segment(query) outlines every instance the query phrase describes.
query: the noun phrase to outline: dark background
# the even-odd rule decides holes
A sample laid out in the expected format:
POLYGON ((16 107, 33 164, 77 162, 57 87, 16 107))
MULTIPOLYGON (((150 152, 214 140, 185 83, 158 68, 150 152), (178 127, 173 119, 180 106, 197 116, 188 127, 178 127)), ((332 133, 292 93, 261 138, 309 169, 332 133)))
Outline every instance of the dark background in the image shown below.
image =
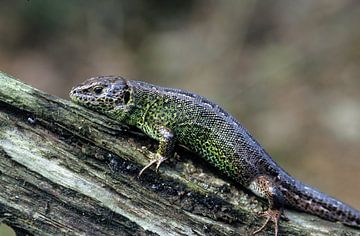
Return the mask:
POLYGON ((121 75, 131 79, 141 80, 165 86, 183 88, 207 97, 221 105, 243 123, 281 166, 291 174, 301 180, 360 209, 360 1, 319 0, 285 1, 230 1, 182 1, 129 0, 121 1, 73 1, 19 0, 15 1, 0 1, 0 70, 47 92, 67 99, 70 88, 89 77, 99 75, 121 75))

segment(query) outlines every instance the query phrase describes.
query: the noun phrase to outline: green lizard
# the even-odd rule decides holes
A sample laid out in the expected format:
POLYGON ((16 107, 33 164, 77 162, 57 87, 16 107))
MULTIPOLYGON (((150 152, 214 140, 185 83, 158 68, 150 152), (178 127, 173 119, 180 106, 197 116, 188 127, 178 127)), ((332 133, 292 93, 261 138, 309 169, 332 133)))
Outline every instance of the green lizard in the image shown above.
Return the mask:
POLYGON ((140 174, 149 167, 155 164, 157 169, 163 161, 173 155, 174 144, 181 144, 198 154, 214 166, 234 180, 252 191, 257 195, 267 199, 270 207, 263 214, 267 219, 260 229, 256 230, 254 234, 260 232, 271 219, 275 225, 275 235, 278 235, 278 222, 284 206, 289 206, 318 216, 331 221, 338 221, 351 226, 360 227, 360 212, 343 203, 316 190, 300 182, 289 175, 272 160, 270 156, 240 123, 233 117, 216 104, 198 95, 178 89, 165 88, 138 81, 127 80, 121 77, 109 76, 104 76, 89 79, 71 90, 70 96, 73 101, 86 107, 104 114, 122 123, 139 128, 152 138, 159 141, 159 147, 156 153, 157 157, 141 170, 140 174))

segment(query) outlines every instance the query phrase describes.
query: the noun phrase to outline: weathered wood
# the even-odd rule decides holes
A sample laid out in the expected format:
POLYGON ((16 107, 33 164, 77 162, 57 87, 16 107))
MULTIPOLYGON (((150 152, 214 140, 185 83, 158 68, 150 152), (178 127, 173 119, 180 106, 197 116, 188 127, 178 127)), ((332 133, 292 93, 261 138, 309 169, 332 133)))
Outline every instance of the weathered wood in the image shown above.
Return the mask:
MULTIPOLYGON (((4 74, 0 74, 0 221, 31 234, 40 235, 239 235, 248 235, 262 224, 263 219, 256 214, 267 206, 223 176, 215 175, 216 171, 199 161, 197 156, 179 147, 177 157, 162 165, 160 174, 148 169, 140 179, 137 175, 142 166, 149 162, 148 158, 155 149, 156 143, 136 131, 120 126, 107 118, 84 109, 68 101, 51 96, 22 83, 4 74)), ((286 210, 286 214, 291 221, 280 223, 280 235, 360 235, 360 231, 338 224, 325 221, 313 216, 286 210)), ((273 235, 273 228, 268 226, 263 235, 273 235)))

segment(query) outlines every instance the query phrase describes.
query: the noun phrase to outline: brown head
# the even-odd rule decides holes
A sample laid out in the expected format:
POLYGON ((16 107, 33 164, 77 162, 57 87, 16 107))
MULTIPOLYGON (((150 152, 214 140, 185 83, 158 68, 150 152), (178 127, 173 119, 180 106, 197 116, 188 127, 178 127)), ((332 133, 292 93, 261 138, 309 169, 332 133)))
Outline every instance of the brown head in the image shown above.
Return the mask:
POLYGON ((129 103, 131 95, 131 90, 128 85, 127 80, 121 77, 113 76, 103 76, 99 77, 94 77, 87 80, 81 84, 73 88, 70 92, 70 98, 75 102, 81 105, 114 118, 119 119, 123 118, 125 114, 129 109, 130 107, 129 103))

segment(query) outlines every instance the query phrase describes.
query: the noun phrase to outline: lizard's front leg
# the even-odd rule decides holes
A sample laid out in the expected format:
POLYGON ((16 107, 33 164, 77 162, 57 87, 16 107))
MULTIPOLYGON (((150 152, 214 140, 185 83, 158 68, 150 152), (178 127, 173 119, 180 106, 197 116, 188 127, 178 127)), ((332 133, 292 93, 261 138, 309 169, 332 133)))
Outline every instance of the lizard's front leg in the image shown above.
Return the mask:
POLYGON ((140 171, 138 176, 140 177, 144 171, 153 165, 156 164, 156 171, 158 171, 158 169, 162 162, 163 162, 170 157, 173 153, 174 148, 175 144, 175 138, 174 134, 169 128, 161 126, 158 126, 156 130, 156 137, 153 137, 159 140, 159 146, 154 160, 153 160, 140 171))

